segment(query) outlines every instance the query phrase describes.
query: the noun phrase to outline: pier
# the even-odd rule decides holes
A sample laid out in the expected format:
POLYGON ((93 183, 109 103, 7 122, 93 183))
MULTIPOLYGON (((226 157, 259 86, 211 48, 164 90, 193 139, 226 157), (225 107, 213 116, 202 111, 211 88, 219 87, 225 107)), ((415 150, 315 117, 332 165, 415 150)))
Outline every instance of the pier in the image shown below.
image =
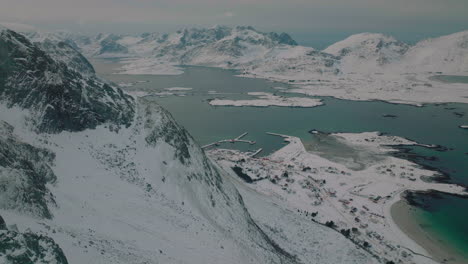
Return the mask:
POLYGON ((291 136, 279 134, 278 133, 266 132, 266 134, 274 136, 276 136, 284 138, 288 138, 291 136))
POLYGON ((257 151, 250 155, 251 158, 252 156, 252 158, 259 154, 259 153, 263 151, 263 148, 258 149, 257 151))
POLYGON ((246 136, 249 133, 245 132, 244 133, 237 137, 233 139, 226 139, 215 142, 212 143, 201 147, 203 149, 208 148, 214 146, 218 146, 223 143, 246 143, 252 145, 256 144, 256 142, 255 141, 243 140, 242 138, 246 136))

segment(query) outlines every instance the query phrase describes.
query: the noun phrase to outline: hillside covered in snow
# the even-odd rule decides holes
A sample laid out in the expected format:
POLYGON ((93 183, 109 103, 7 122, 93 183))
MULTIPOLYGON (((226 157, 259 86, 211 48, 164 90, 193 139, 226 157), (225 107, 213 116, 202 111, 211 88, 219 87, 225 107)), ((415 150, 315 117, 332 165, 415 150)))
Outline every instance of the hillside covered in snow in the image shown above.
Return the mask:
MULTIPOLYGON (((315 256, 322 263, 378 263, 377 259, 364 250, 359 249, 342 235, 308 221, 298 225, 307 227, 310 237, 319 234, 324 243, 309 244, 307 240, 290 237, 279 237, 274 240, 264 231, 265 226, 255 222, 247 210, 243 199, 225 171, 209 159, 187 132, 173 120, 170 114, 150 99, 133 97, 96 76, 91 65, 76 49, 75 42, 52 39, 34 43, 22 35, 8 29, 0 29, 0 190, 0 263, 122 263, 307 263, 306 255, 293 255, 282 247, 292 242, 304 248, 314 247, 315 256)), ((295 45, 286 35, 269 35, 266 41, 259 35, 245 37, 252 43, 261 42, 265 45, 295 45)), ((109 50, 127 52, 118 45, 110 44, 109 50)), ((270 205, 270 211, 281 213, 284 209, 270 205)), ((292 228, 288 222, 281 222, 277 228, 292 228)), ((269 230, 268 234, 275 234, 275 230, 269 230)))

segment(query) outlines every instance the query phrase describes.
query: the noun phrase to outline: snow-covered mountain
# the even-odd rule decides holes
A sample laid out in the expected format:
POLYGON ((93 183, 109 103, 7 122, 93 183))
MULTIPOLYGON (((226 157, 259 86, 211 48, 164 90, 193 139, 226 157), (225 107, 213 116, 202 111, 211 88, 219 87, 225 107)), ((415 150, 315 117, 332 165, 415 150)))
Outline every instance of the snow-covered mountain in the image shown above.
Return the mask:
POLYGON ((260 32, 251 27, 228 27, 218 26, 207 29, 186 29, 170 34, 162 35, 157 42, 151 55, 131 60, 123 68, 122 73, 157 73, 166 74, 171 73, 177 74, 181 72, 177 68, 168 69, 168 66, 185 65, 196 65, 239 69, 250 72, 258 71, 280 73, 286 76, 301 71, 299 76, 310 74, 337 73, 335 56, 318 51, 311 48, 299 46, 288 34, 284 33, 279 34, 271 32, 267 33, 260 32))
POLYGON ((30 110, 32 117, 30 121, 38 131, 45 132, 79 131, 89 128, 93 128, 107 122, 111 122, 120 125, 129 126, 134 115, 134 103, 132 98, 116 88, 109 85, 92 74, 94 70, 86 59, 63 42, 56 46, 50 42, 44 42, 40 45, 35 45, 22 35, 9 30, 3 30, 0 34, 0 55, 2 63, 0 67, 2 74, 0 78, 0 92, 3 103, 10 107, 17 106, 30 110))
POLYGON ((251 27, 235 27, 217 26, 212 28, 204 29, 191 28, 182 30, 169 34, 145 33, 137 36, 109 34, 101 34, 90 36, 60 32, 54 33, 30 33, 29 37, 35 42, 41 42, 45 39, 56 39, 68 42, 72 46, 78 47, 87 57, 138 57, 149 56, 165 60, 172 63, 180 64, 221 65, 225 66, 261 58, 273 48, 284 46, 296 46, 297 44, 287 33, 278 34, 273 32, 266 33, 260 32, 251 27))
MULTIPOLYGON (((225 172, 209 159, 188 133, 173 120, 171 115, 150 99, 134 98, 95 76, 88 63, 70 45, 59 42, 31 43, 25 36, 3 28, 0 32, 0 188, 0 262, 15 263, 19 260, 29 263, 293 263, 303 262, 303 258, 289 254, 267 235, 251 217, 239 193, 225 172)), ((343 252, 352 252, 349 257, 337 256, 352 263, 376 263, 375 259, 338 234, 330 233, 329 241, 334 243, 320 246, 338 248, 343 252)), ((336 256, 321 255, 322 263, 335 263, 336 256)))
POLYGON ((251 27, 237 27, 233 28, 218 26, 217 27, 206 29, 185 29, 168 35, 164 35, 160 43, 154 50, 154 56, 157 58, 164 58, 169 61, 181 64, 208 65, 212 66, 215 65, 225 66, 242 63, 254 60, 266 55, 272 48, 285 45, 292 46, 298 45, 290 36, 284 33, 280 34, 272 33, 264 33, 257 31, 251 27))
POLYGON ((169 114, 152 102, 134 99, 93 76, 83 76, 13 31, 3 30, 0 36, 2 82, 0 86, 2 106, 1 155, 2 213, 8 222, 16 222, 20 228, 30 228, 40 233, 45 232, 62 246, 68 259, 76 263, 129 263, 141 263, 155 258, 165 262, 200 262, 204 259, 214 262, 223 255, 221 246, 226 248, 228 262, 245 258, 242 262, 294 262, 293 258, 277 250, 250 218, 236 189, 222 178, 217 168, 213 166, 189 135, 173 121, 169 114), (219 253, 206 256, 209 249, 219 253), (141 245, 151 242, 142 250, 141 245))
POLYGON ((468 31, 464 31, 449 35, 425 40, 419 42, 415 45, 411 46, 395 39, 395 38, 381 34, 365 33, 353 35, 342 41, 335 43, 324 50, 324 52, 338 56, 340 61, 340 69, 344 72, 361 72, 366 73, 378 71, 383 72, 413 73, 416 72, 441 72, 449 74, 466 74, 468 71, 468 31))

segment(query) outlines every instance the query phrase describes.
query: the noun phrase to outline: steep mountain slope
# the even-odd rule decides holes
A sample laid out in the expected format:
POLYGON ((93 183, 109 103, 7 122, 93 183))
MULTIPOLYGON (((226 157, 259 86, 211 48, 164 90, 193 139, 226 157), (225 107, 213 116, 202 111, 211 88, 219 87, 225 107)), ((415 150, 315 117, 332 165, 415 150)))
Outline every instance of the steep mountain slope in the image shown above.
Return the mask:
MULTIPOLYGON (((15 223, 20 231, 0 231, 9 239, 0 241, 0 258, 10 258, 20 253, 4 249, 11 246, 23 251, 32 245, 35 251, 33 262, 41 263, 42 259, 63 263, 102 263, 297 263, 297 259, 282 249, 262 231, 252 219, 244 205, 243 199, 223 171, 209 160, 187 132, 175 122, 169 114, 150 99, 135 99, 96 77, 93 73, 81 74, 76 70, 87 65, 66 64, 72 54, 51 42, 46 47, 50 54, 39 44, 33 44, 21 35, 9 30, 1 30, 0 35, 0 65, 1 69, 0 96, 0 181, 1 192, 0 214, 7 222, 15 223)), ((361 251, 359 263, 373 263, 374 259, 361 251)), ((352 244, 342 240, 336 246, 353 248, 352 244)))
POLYGON ((94 67, 90 64, 86 58, 73 47, 65 41, 54 41, 49 39, 45 39, 45 40, 38 43, 41 49, 47 52, 47 54, 55 60, 63 61, 68 67, 73 69, 83 75, 93 75, 95 72, 94 67))

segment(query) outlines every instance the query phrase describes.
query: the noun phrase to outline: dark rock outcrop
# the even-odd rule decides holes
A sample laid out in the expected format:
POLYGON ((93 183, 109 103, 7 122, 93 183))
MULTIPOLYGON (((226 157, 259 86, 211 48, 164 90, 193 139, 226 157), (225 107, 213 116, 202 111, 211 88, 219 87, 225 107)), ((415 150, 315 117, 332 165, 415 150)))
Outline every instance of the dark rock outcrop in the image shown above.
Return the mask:
POLYGON ((55 243, 53 239, 49 237, 28 232, 22 233, 4 228, 1 228, 1 222, 5 223, 0 216, 0 262, 7 264, 17 264, 40 263, 45 263, 68 264, 68 262, 61 248, 55 243))
MULTIPOLYGON (((30 110, 33 117, 33 124, 38 132, 57 133, 64 131, 80 131, 94 128, 99 125, 106 123, 129 126, 133 120, 134 112, 134 103, 132 97, 123 93, 120 89, 111 86, 94 75, 83 74, 77 71, 78 66, 68 66, 66 62, 69 58, 59 60, 55 59, 36 44, 31 43, 26 37, 11 30, 2 30, 0 34, 0 100, 6 103, 9 108, 15 106, 30 110)), ((49 48, 54 50, 56 55, 68 48, 63 43, 61 47, 49 48)), ((90 71, 89 65, 82 66, 90 71)), ((78 63, 75 59, 71 59, 74 64, 78 63)), ((87 61, 83 57, 81 61, 87 61)))

